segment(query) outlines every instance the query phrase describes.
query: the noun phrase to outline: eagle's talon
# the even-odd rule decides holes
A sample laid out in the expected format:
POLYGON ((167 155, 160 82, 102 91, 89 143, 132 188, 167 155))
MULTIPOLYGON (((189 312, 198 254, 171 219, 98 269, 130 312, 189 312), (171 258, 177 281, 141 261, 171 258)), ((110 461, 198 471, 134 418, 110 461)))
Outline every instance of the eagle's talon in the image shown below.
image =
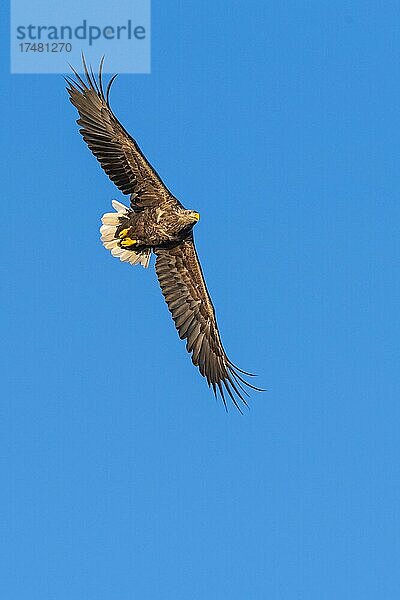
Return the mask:
POLYGON ((130 228, 126 228, 122 230, 121 230, 119 234, 119 238, 126 238, 129 232, 130 228))
POLYGON ((138 240, 132 239, 127 237, 121 241, 120 244, 123 247, 130 247, 138 244, 138 240))

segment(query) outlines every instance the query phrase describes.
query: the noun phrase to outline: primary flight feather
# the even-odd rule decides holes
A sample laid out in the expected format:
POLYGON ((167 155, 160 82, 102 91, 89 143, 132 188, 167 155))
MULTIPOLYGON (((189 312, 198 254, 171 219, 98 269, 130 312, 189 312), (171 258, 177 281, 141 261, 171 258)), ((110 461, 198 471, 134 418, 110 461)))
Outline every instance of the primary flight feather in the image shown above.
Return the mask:
POLYGON ((246 381, 242 375, 251 375, 237 367, 228 359, 220 338, 213 305, 207 289, 194 244, 193 227, 199 219, 199 214, 195 211, 185 209, 166 187, 157 173, 148 162, 135 141, 124 128, 112 112, 109 102, 109 91, 115 76, 110 81, 105 92, 102 79, 103 58, 100 64, 98 78, 88 69, 83 58, 84 78, 73 69, 75 77, 67 77, 69 97, 81 117, 77 121, 83 138, 109 177, 123 193, 130 195, 130 208, 113 200, 114 213, 105 213, 102 219, 101 239, 105 247, 122 261, 148 266, 152 251, 156 256, 155 268, 161 289, 181 339, 186 339, 186 347, 194 363, 217 395, 218 390, 226 408, 226 391, 239 411, 238 399, 247 404, 243 394, 248 395, 245 387, 259 390, 246 381))

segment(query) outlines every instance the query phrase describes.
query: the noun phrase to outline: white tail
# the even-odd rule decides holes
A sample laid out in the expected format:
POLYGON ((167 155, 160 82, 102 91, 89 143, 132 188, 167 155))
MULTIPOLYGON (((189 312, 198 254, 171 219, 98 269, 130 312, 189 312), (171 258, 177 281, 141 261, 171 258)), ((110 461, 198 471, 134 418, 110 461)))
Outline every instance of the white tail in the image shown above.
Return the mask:
POLYGON ((117 229, 121 223, 122 218, 128 217, 132 210, 114 199, 112 205, 116 212, 112 213, 105 213, 102 218, 102 225, 100 228, 101 240, 105 248, 111 251, 112 255, 119 258, 122 262, 128 262, 133 265, 140 264, 146 269, 150 263, 151 249, 146 249, 145 251, 137 252, 133 250, 122 248, 120 245, 120 240, 116 234, 117 229))

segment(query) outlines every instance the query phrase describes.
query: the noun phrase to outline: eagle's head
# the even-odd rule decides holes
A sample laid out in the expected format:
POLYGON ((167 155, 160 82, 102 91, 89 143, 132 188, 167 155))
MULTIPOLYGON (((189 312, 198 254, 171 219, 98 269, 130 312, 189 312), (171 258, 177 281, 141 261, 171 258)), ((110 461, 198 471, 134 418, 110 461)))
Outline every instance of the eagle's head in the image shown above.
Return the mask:
POLYGON ((189 225, 193 225, 198 222, 200 218, 200 214, 197 212, 193 210, 184 210, 184 218, 185 222, 189 225))

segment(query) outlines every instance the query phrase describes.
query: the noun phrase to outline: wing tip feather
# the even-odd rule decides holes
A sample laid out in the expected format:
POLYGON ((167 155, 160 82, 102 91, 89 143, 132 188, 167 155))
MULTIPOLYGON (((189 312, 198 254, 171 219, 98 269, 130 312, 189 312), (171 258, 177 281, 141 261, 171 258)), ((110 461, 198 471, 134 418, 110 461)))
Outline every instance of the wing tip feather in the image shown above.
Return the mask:
POLYGON ((111 110, 109 102, 110 89, 118 74, 113 74, 107 85, 106 91, 104 93, 103 77, 104 69, 105 55, 102 55, 99 65, 99 69, 97 77, 96 76, 91 65, 87 63, 86 58, 82 50, 81 57, 84 75, 84 79, 71 63, 67 63, 75 78, 68 76, 64 77, 70 87, 66 89, 70 94, 77 93, 84 95, 92 91, 96 94, 99 99, 106 103, 107 107, 111 110))

